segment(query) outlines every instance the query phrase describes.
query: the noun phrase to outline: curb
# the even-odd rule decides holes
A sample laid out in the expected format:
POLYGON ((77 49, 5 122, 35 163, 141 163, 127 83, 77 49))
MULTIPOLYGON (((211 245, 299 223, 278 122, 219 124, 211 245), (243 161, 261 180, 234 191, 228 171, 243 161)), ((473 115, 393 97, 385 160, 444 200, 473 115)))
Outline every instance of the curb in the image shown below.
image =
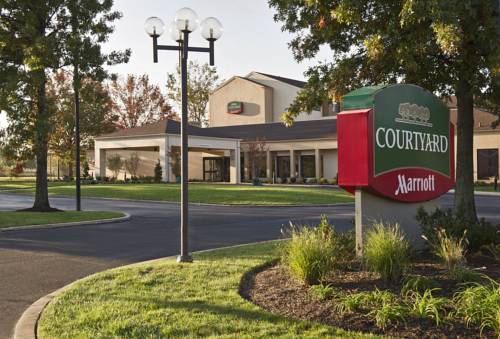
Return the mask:
MULTIPOLYGON (((217 204, 205 203, 189 202, 189 206, 204 206, 215 207, 219 206, 224 207, 239 207, 250 208, 257 207, 255 208, 270 207, 330 207, 342 205, 350 205, 354 204, 354 201, 350 203, 348 202, 328 204, 293 204, 289 205, 285 204, 281 205, 255 205, 233 204, 217 204)), ((174 201, 168 201, 140 199, 123 199, 117 198, 95 197, 85 197, 85 199, 101 200, 110 201, 120 201, 127 202, 144 203, 167 204, 180 205, 182 202, 174 201)), ((51 198, 70 199, 70 196, 58 195, 52 195, 51 198)), ((12 195, 25 196, 24 194, 9 193, 12 195)), ((3 194, 7 194, 0 191, 0 195, 3 194)))
MULTIPOLYGON (((500 197, 500 192, 486 191, 474 191, 474 195, 477 196, 491 196, 500 197)), ((455 193, 455 190, 451 190, 446 193, 453 194, 455 193)))
POLYGON ((43 229, 51 229, 69 227, 89 225, 98 225, 112 223, 117 223, 127 221, 131 219, 131 215, 127 213, 123 212, 124 216, 115 218, 105 219, 92 220, 76 222, 58 223, 52 224, 30 225, 10 227, 6 228, 0 229, 0 233, 4 232, 24 230, 43 229))
MULTIPOLYGON (((37 330, 38 322, 46 306, 55 298, 77 283, 101 272, 96 272, 86 277, 79 279, 52 292, 42 297, 29 306, 23 313, 17 322, 13 334, 12 339, 38 339, 37 330)), ((256 244, 286 240, 284 239, 276 239, 274 240, 268 240, 245 244, 241 244, 221 247, 193 252, 193 254, 208 252, 215 250, 220 250, 239 247, 252 244, 256 244)), ((158 258, 112 268, 109 270, 117 269, 125 267, 150 263, 170 258, 176 258, 174 257, 161 257, 163 258, 158 258)))

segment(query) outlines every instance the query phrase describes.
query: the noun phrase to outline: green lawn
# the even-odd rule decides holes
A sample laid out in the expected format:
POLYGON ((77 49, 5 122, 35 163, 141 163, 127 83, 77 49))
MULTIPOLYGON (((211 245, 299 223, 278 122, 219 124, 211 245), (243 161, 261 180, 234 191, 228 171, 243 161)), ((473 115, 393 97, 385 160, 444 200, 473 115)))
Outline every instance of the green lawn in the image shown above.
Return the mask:
POLYGON ((72 222, 85 221, 115 218, 123 216, 124 214, 120 212, 96 211, 83 211, 79 212, 75 211, 55 212, 46 213, 40 212, 29 212, 7 211, 0 211, 0 228, 5 228, 17 226, 32 225, 48 224, 72 222))
MULTIPOLYGON (((474 191, 482 191, 491 192, 495 192, 494 187, 493 185, 475 185, 474 189, 476 190, 474 191)), ((500 193, 500 184, 499 182, 496 193, 497 192, 500 193)))
POLYGON ((324 325, 287 319, 267 312, 242 298, 238 293, 239 283, 243 274, 251 268, 277 257, 278 241, 253 245, 248 245, 195 254, 193 264, 177 264, 173 258, 159 260, 152 263, 138 264, 99 273, 77 283, 49 304, 39 320, 38 338, 171 338, 175 337, 267 338, 271 337, 300 338, 365 337, 359 334, 351 333, 324 325))
MULTIPOLYGON (((342 190, 327 188, 299 187, 256 186, 238 185, 220 185, 195 183, 190 185, 189 194, 189 201, 196 203, 231 204, 238 205, 283 205, 306 204, 330 204, 344 202, 353 202, 353 196, 342 190)), ((96 185, 82 185, 82 195, 88 197, 99 197, 125 199, 156 200, 175 202, 180 201, 180 184, 100 184, 96 185)), ((49 190, 50 195, 74 195, 74 184, 62 183, 51 183, 49 190)), ((25 189, 21 190, 12 190, 8 192, 27 193, 33 193, 33 189, 25 189)), ((0 193, 3 187, 0 183, 0 193)))

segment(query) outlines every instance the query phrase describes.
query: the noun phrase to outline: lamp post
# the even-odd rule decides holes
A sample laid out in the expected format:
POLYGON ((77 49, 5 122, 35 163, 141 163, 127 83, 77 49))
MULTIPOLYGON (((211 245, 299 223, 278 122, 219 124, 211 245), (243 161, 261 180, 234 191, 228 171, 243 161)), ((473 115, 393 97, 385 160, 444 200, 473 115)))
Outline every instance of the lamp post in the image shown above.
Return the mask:
POLYGON ((178 51, 181 67, 181 89, 182 105, 181 128, 181 252, 177 259, 178 262, 192 262, 192 258, 189 253, 188 246, 188 139, 187 80, 187 64, 189 52, 205 52, 210 54, 210 65, 214 66, 214 42, 221 37, 223 29, 221 24, 216 18, 210 17, 206 18, 201 24, 201 34, 209 43, 209 47, 189 47, 189 34, 196 30, 198 26, 198 19, 196 14, 191 8, 183 8, 176 12, 175 20, 170 24, 170 35, 178 44, 177 46, 167 45, 159 45, 157 40, 159 36, 163 34, 165 27, 163 21, 157 17, 151 17, 146 20, 145 27, 146 32, 153 40, 153 59, 154 63, 158 63, 158 50, 165 50, 178 51))

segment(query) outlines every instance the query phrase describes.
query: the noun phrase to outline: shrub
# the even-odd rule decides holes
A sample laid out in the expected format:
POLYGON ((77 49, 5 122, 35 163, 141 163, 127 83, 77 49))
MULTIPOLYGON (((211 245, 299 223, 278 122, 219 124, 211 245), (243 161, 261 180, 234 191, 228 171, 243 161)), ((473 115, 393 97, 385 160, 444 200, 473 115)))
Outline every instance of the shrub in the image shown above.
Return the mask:
POLYGON ((296 182, 298 184, 303 184, 304 182, 304 178, 302 177, 297 177, 296 182))
POLYGON ((423 276, 414 276, 410 275, 405 277, 403 281, 403 285, 401 289, 401 294, 406 295, 412 292, 421 292, 438 287, 438 283, 434 280, 430 278, 423 276))
POLYGON ((335 310, 341 314, 351 313, 356 310, 365 309, 369 308, 371 304, 372 297, 371 297, 369 292, 359 292, 361 293, 343 294, 336 296, 335 301, 335 307, 334 305, 335 310))
POLYGON ((321 185, 325 185, 328 184, 328 180, 325 178, 321 177, 319 181, 319 182, 321 185))
POLYGON ((465 287, 460 291, 456 293, 453 299, 454 303, 454 310, 453 315, 462 318, 468 324, 478 325, 481 331, 488 328, 494 330, 497 336, 500 336, 500 283, 489 278, 488 284, 473 283, 472 286, 465 287))
POLYGON ((315 285, 311 286, 309 290, 314 297, 320 300, 324 301, 332 298, 334 291, 334 290, 330 285, 326 285, 320 284, 319 285, 315 285))
POLYGON ((436 323, 438 325, 443 322, 444 318, 446 317, 446 313, 448 305, 448 299, 440 297, 433 297, 432 292, 438 289, 427 289, 421 294, 418 292, 412 292, 409 294, 410 306, 410 313, 416 317, 433 319, 436 323))
POLYGON ((252 185, 255 186, 261 186, 262 184, 260 178, 256 177, 255 176, 252 180, 252 185))
POLYGON ((385 329, 389 324, 402 321, 403 323, 405 320, 405 318, 408 312, 407 308, 402 305, 398 304, 396 299, 394 295, 387 291, 381 291, 377 289, 369 295, 368 302, 372 304, 373 309, 368 314, 374 321, 378 328, 385 329))
POLYGON ((289 180, 289 183, 293 184, 296 183, 296 178, 295 177, 291 177, 287 180, 289 180))
POLYGON ((379 274, 383 280, 389 283, 396 283, 400 282, 402 276, 407 268, 409 260, 410 245, 401 232, 398 224, 386 226, 381 222, 374 224, 372 229, 368 231, 364 251, 364 255, 365 261, 369 269, 379 274))
POLYGON ((308 178, 307 180, 307 184, 317 184, 317 179, 315 178, 308 178))
POLYGON ((485 251, 491 255, 496 261, 500 261, 500 244, 494 245, 495 244, 490 244, 482 247, 481 250, 485 251))
POLYGON ((465 238, 466 230, 460 239, 455 239, 447 234, 444 229, 438 229, 436 232, 436 236, 437 238, 435 243, 431 243, 431 247, 434 254, 444 262, 449 272, 452 272, 457 269, 463 268, 466 262, 465 256, 466 240, 465 238))
POLYGON ((458 239, 463 236, 464 232, 467 231, 466 237, 467 239, 467 248, 470 253, 476 253, 482 246, 492 244, 500 244, 500 226, 495 226, 483 219, 471 224, 459 213, 455 213, 451 210, 445 210, 437 209, 431 213, 426 212, 422 207, 417 212, 416 220, 420 223, 423 235, 428 239, 431 244, 437 242, 437 229, 444 229, 446 233, 453 238, 458 239))
POLYGON ((329 223, 326 217, 322 216, 321 222, 317 227, 313 228, 304 227, 298 228, 292 225, 291 230, 291 241, 286 245, 283 257, 283 261, 288 268, 292 276, 303 283, 310 285, 317 284, 324 278, 326 274, 333 270, 341 260, 345 260, 349 255, 353 255, 354 251, 347 253, 346 252, 354 248, 354 244, 345 243, 353 241, 353 236, 348 234, 342 234, 335 231, 329 223))
POLYGON ((83 179, 87 179, 90 178, 89 170, 90 172, 90 170, 88 161, 84 161, 83 166, 83 171, 82 175, 83 179))
POLYGON ((154 171, 154 182, 157 183, 161 182, 162 180, 162 174, 163 172, 161 164, 160 166, 160 162, 159 159, 155 166, 154 171))

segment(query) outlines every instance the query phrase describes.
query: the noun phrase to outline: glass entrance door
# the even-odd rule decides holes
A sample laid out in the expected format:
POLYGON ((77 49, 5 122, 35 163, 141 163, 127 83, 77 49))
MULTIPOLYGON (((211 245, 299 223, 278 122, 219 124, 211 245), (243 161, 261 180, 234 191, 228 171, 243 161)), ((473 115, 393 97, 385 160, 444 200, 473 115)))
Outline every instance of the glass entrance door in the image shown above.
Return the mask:
POLYGON ((210 182, 229 182, 229 173, 230 161, 229 157, 203 157, 203 180, 210 182))

